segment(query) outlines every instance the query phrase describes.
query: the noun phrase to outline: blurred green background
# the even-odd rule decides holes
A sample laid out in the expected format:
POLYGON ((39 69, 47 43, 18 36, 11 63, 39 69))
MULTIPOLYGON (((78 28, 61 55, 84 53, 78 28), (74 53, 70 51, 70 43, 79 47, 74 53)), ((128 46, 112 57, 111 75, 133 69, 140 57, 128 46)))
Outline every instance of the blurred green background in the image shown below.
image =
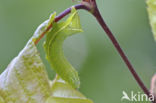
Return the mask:
MULTIPOLYGON (((91 15, 84 11, 79 11, 82 27, 84 31, 83 33, 70 37, 65 41, 64 46, 65 55, 73 65, 74 67, 78 69, 81 80, 81 86, 80 91, 90 98, 96 103, 130 103, 126 101, 122 102, 121 99, 123 90, 130 94, 131 91, 138 92, 142 92, 118 54, 112 45, 112 44, 99 25, 96 21, 91 15)), ((120 43, 123 49, 136 69, 136 70, 141 77, 145 84, 150 88, 150 81, 152 77, 156 71, 156 45, 149 25, 147 12, 145 0, 97 0, 97 3, 102 14, 106 22, 120 43)), ((71 0, 5 0, 0 0, 0 73, 4 70, 12 59, 16 56, 25 45, 27 41, 32 35, 35 30, 38 26, 40 24, 47 19, 48 19, 50 14, 55 11, 59 13, 70 6, 74 4, 71 0)), ((55 72, 51 70, 51 69, 44 57, 44 53, 41 42, 38 47, 40 51, 43 60, 46 65, 50 79, 54 77, 55 72)), ((140 102, 143 103, 148 103, 146 102, 140 102)))

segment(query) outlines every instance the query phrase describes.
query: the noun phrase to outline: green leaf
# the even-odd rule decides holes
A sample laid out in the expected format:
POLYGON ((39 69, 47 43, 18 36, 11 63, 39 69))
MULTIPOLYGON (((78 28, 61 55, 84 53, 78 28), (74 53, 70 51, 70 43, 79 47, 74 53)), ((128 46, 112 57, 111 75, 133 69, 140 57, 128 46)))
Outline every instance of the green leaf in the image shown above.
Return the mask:
POLYGON ((51 91, 53 91, 51 97, 48 98, 46 103, 93 103, 92 101, 88 99, 82 94, 67 83, 63 80, 61 78, 57 77, 56 80, 54 80, 52 84, 51 91))
POLYGON ((36 47, 34 43, 48 27, 54 20, 56 13, 54 13, 50 16, 49 20, 46 21, 39 26, 33 36, 28 42, 25 47, 19 54, 18 56, 14 58, 10 64, 6 69, 0 76, 0 94, 1 98, 0 99, 0 103, 2 103, 2 99, 3 101, 4 99, 5 103, 44 103, 48 96, 49 97, 51 92, 50 90, 50 86, 48 76, 39 54, 36 47))
POLYGON ((79 32, 82 32, 82 29, 81 29, 79 17, 77 11, 76 12, 75 8, 72 8, 71 14, 68 19, 64 22, 57 23, 53 23, 53 28, 48 34, 46 38, 46 41, 44 45, 47 60, 48 60, 53 68, 60 77, 74 87, 77 88, 79 87, 80 83, 77 71, 74 68, 67 60, 64 55, 62 46, 63 44, 63 42, 67 37, 79 32))
POLYGON ((156 0, 147 0, 148 7, 148 11, 150 22, 154 36, 154 37, 156 41, 156 0))
POLYGON ((25 47, 19 54, 16 58, 14 58, 10 64, 6 69, 0 76, 0 94, 3 98, 5 102, 6 103, 45 103, 45 101, 50 95, 50 86, 48 76, 45 70, 45 68, 40 57, 36 47, 35 46, 31 38, 25 47))
POLYGON ((155 74, 152 79, 151 84, 151 92, 156 95, 156 74, 155 74))

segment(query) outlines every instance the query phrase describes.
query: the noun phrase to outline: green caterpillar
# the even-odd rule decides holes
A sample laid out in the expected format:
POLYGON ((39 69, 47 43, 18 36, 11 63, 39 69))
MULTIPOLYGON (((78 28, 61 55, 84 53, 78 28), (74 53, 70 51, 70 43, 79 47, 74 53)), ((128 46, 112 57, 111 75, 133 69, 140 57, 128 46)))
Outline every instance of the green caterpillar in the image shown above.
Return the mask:
POLYGON ((67 37, 79 32, 82 32, 82 29, 81 29, 79 17, 75 8, 72 8, 71 14, 69 18, 64 22, 56 23, 54 21, 53 25, 53 29, 47 34, 46 41, 44 45, 44 46, 46 53, 46 57, 50 63, 53 68, 56 72, 62 79, 66 81, 70 84, 75 88, 78 88, 80 84, 80 83, 77 71, 74 68, 67 60, 64 56, 62 45, 63 45, 63 42, 67 37))

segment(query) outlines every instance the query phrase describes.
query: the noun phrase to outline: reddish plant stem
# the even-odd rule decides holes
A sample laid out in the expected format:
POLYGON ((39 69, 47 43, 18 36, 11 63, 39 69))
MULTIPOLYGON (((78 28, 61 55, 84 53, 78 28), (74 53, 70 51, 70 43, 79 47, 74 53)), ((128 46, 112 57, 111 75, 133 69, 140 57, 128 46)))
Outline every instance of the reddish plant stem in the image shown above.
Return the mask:
POLYGON ((126 64, 133 75, 138 83, 142 88, 146 94, 149 94, 149 92, 147 88, 146 88, 141 80, 135 71, 133 67, 127 57, 124 53, 119 44, 118 41, 117 41, 112 33, 102 18, 98 10, 96 10, 96 13, 94 15, 99 23, 106 33, 108 37, 109 37, 112 42, 114 46, 117 50, 120 55, 126 64))
MULTIPOLYGON (((55 22, 57 22, 67 15, 71 12, 71 8, 69 8, 67 9, 61 13, 55 18, 55 22)), ((78 10, 78 9, 82 9, 85 10, 90 11, 90 8, 89 8, 82 4, 78 4, 78 5, 73 6, 74 8, 78 10)))
MULTIPOLYGON (((128 58, 123 51, 114 35, 113 34, 103 19, 97 7, 98 6, 95 6, 93 16, 94 14, 94 16, 97 20, 98 22, 106 33, 109 38, 120 55, 123 60, 127 66, 129 70, 133 76, 134 78, 137 82, 140 87, 149 98, 151 95, 151 93, 150 92, 144 84, 142 80, 141 80, 139 76, 136 72, 134 68, 128 58)), ((154 103, 156 103, 156 101, 151 102, 154 103)))
POLYGON ((102 17, 98 9, 97 9, 95 13, 93 14, 97 20, 98 22, 104 30, 111 41, 118 52, 125 63, 136 80, 145 93, 148 95, 150 94, 148 89, 147 89, 142 81, 139 77, 134 68, 123 51, 118 42, 108 27, 102 17))
MULTIPOLYGON (((96 4, 95 0, 91 0, 94 2, 93 5, 94 3, 93 7, 95 8, 90 8, 85 5, 81 4, 76 5, 74 6, 77 10, 80 9, 86 10, 90 12, 92 12, 92 13, 97 20, 98 22, 106 33, 109 38, 120 55, 123 60, 127 66, 129 70, 139 85, 140 87, 144 92, 145 93, 150 97, 150 93, 151 94, 149 90, 146 87, 136 72, 134 68, 125 54, 120 46, 118 42, 111 31, 106 24, 101 15, 96 5, 96 4)), ((69 8, 67 9, 61 13, 55 18, 55 22, 57 22, 63 18, 71 12, 71 8, 69 8)), ((36 46, 38 43, 44 36, 52 27, 52 23, 41 35, 39 39, 35 41, 36 46)), ((156 101, 155 101, 151 103, 156 103, 156 101)))

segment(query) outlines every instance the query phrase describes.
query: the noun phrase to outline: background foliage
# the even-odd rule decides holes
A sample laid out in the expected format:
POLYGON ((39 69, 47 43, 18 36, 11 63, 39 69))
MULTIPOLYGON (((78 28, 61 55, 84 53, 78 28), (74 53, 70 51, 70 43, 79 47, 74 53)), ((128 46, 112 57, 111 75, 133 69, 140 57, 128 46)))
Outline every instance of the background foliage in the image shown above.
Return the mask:
MULTIPOLYGON (((103 31, 99 26, 93 17, 84 11, 80 11, 81 22, 84 32, 78 35, 75 35, 67 39, 64 45, 65 54, 71 62, 79 71, 81 82, 81 92, 91 99, 96 103, 121 103, 120 98, 121 100, 122 92, 124 90, 129 93, 132 90, 136 92, 142 92, 132 77, 127 68, 122 61, 103 31)), ((101 12, 106 22, 109 26, 119 41, 121 45, 136 69, 136 70, 144 81, 147 86, 150 87, 150 80, 152 76, 156 71, 156 58, 155 51, 156 53, 156 48, 152 33, 150 28, 147 14, 146 5, 145 1, 137 0, 98 0, 97 2, 101 12)), ((65 0, 62 4, 62 0, 10 0, 0 0, 0 71, 2 72, 7 66, 10 62, 19 52, 23 48, 27 41, 32 35, 38 25, 47 19, 52 12, 55 11, 58 13, 62 11, 73 4, 71 0, 65 0)), ((47 65, 48 72, 51 79, 54 77, 54 72, 50 68, 49 64, 45 60, 42 46, 42 42, 39 46, 40 52, 41 50, 42 58, 47 65)))

